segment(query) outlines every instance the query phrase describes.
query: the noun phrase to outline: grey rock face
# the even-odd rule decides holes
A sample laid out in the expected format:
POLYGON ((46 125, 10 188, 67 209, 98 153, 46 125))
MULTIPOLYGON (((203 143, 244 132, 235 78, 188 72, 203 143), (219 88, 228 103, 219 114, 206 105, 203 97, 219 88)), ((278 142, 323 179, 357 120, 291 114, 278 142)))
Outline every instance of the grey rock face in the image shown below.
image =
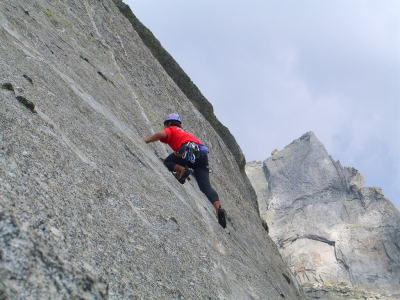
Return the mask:
POLYGON ((0 294, 2 298, 19 299, 20 295, 28 295, 32 299, 98 298, 123 299, 281 299, 303 299, 304 294, 282 259, 277 248, 264 229, 254 205, 253 189, 242 177, 236 160, 215 130, 167 74, 111 0, 55 0, 9 0, 0 2, 0 162, 0 271, 1 277, 0 294), (212 206, 200 191, 194 179, 184 185, 180 185, 160 160, 171 151, 161 143, 145 144, 139 134, 149 136, 160 129, 165 115, 174 111, 181 115, 184 128, 193 133, 210 149, 211 183, 220 195, 222 204, 228 213, 228 231, 219 226, 212 206))
MULTIPOLYGON (((18 220, 13 216, 2 214, 0 217, 0 247, 1 251, 0 274, 0 290, 2 299, 41 299, 45 296, 50 299, 54 299, 58 298, 62 295, 69 298, 76 299, 108 299, 108 286, 104 281, 89 274, 83 270, 77 270, 67 263, 60 260, 56 253, 52 252, 41 237, 33 230, 28 227, 27 224, 20 224, 18 220)), ((55 227, 51 227, 47 230, 55 236, 59 236, 60 232, 55 227)))
POLYGON ((298 280, 309 293, 310 298, 332 299, 347 293, 350 300, 362 296, 354 296, 356 291, 371 291, 387 295, 400 294, 400 213, 378 188, 362 187, 364 179, 358 171, 353 168, 345 168, 331 158, 323 145, 311 131, 262 162, 252 162, 247 165, 246 171, 258 195, 260 214, 268 224, 271 236, 276 243, 284 259, 288 263, 298 280))

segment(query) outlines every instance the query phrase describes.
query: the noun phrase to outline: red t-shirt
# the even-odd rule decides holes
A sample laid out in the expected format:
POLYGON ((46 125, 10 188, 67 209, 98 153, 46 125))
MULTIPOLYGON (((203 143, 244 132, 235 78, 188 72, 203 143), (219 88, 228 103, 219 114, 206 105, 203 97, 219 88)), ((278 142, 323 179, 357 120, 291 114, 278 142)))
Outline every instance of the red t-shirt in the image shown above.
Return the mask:
POLYGON ((182 144, 189 142, 194 142, 199 145, 201 145, 201 143, 195 136, 179 127, 175 126, 165 127, 164 131, 167 133, 168 137, 160 140, 162 142, 169 145, 174 151, 178 150, 182 144))

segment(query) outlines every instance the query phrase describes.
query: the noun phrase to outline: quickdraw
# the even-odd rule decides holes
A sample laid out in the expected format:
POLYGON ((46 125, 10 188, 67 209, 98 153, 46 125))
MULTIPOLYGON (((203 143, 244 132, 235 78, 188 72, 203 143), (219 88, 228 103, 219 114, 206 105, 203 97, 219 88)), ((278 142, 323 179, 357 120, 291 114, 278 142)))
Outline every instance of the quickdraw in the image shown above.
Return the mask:
POLYGON ((194 163, 196 158, 196 154, 197 156, 200 150, 199 146, 197 144, 193 142, 188 142, 185 147, 185 151, 183 154, 182 158, 189 162, 194 163))

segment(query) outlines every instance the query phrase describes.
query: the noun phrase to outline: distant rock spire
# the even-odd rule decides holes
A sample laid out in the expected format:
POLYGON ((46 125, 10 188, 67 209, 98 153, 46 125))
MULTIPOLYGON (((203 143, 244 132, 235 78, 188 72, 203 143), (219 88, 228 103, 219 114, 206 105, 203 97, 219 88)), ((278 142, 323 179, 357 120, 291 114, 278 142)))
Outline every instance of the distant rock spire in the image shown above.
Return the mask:
POLYGON ((323 145, 312 132, 308 132, 263 162, 254 162, 247 164, 246 171, 257 193, 261 216, 267 222, 271 236, 278 246, 282 255, 311 298, 324 291, 331 296, 347 286, 350 300, 356 292, 360 295, 368 290, 387 295, 400 292, 400 247, 400 213, 389 200, 385 198, 380 188, 362 187, 365 181, 363 177, 356 169, 344 167, 338 161, 334 161, 323 145))

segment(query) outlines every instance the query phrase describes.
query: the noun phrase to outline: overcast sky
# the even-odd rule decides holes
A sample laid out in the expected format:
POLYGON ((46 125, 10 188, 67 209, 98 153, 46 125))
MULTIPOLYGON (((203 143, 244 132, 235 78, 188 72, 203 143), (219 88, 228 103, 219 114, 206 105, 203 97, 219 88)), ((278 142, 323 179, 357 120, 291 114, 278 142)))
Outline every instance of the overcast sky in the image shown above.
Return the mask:
POLYGON ((280 150, 308 131, 313 131, 319 140, 323 143, 334 160, 339 160, 343 166, 357 168, 367 181, 364 185, 381 187, 385 195, 400 209, 400 1, 338 0, 290 0, 249 0, 245 1, 225 0, 124 0, 143 24, 148 27, 189 76, 213 106, 216 116, 232 132, 249 162, 255 160, 262 161, 269 157, 272 150, 280 150))

